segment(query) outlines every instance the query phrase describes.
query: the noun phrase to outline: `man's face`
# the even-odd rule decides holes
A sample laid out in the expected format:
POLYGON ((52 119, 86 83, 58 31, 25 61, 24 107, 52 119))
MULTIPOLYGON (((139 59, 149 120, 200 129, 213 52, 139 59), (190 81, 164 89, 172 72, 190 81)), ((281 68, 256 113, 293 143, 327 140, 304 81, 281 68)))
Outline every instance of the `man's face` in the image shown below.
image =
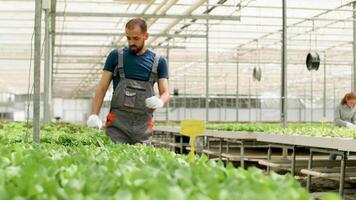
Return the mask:
POLYGON ((128 42, 129 49, 132 53, 136 54, 142 50, 144 46, 145 42, 148 38, 148 33, 143 33, 139 26, 134 26, 134 28, 130 29, 126 29, 126 35, 128 42))

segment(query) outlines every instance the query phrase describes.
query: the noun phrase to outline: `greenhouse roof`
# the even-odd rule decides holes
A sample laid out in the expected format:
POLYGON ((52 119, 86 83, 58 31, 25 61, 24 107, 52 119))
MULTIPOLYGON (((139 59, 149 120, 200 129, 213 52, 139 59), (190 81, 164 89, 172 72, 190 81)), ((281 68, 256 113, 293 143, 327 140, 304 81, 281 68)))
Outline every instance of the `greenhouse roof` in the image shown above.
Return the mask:
MULTIPOLYGON (((281 58, 282 0, 139 0, 135 1, 121 0, 51 0, 51 14, 52 18, 50 31, 53 50, 53 94, 57 97, 70 97, 85 98, 92 97, 95 86, 99 80, 106 57, 112 49, 124 46, 126 42, 124 31, 125 24, 131 17, 141 17, 147 20, 150 36, 146 44, 165 57, 169 54, 170 90, 177 88, 184 93, 198 95, 205 95, 206 79, 206 44, 208 40, 209 52, 208 56, 209 66, 209 94, 236 94, 237 66, 239 66, 239 94, 245 94, 259 92, 274 96, 280 96, 281 74, 281 58), (252 68, 259 65, 262 70, 262 82, 255 82, 252 78, 252 68)), ((292 96, 301 96, 310 90, 314 91, 316 96, 321 96, 324 77, 324 65, 326 68, 326 85, 329 93, 335 86, 338 92, 350 91, 353 60, 353 9, 351 0, 287 0, 287 11, 288 94, 292 96), (317 51, 321 57, 321 66, 319 71, 311 73, 305 68, 305 59, 308 51, 317 51), (311 81, 314 86, 310 88, 311 81)), ((0 0, 0 92, 8 92, 16 94, 29 94, 33 80, 33 41, 35 5, 35 0, 0 0)), ((42 25, 42 43, 44 36, 44 19, 42 25)))

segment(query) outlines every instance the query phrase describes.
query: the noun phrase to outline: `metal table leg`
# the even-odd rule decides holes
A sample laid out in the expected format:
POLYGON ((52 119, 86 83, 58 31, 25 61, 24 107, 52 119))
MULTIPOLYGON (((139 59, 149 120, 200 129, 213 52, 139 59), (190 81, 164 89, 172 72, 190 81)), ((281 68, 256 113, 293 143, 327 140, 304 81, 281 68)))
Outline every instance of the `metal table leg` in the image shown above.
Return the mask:
MULTIPOLYGON (((269 144, 268 151, 267 159, 270 161, 271 159, 272 150, 270 145, 269 144)), ((270 174, 270 170, 271 170, 270 166, 267 166, 267 174, 270 174)))
POLYGON ((244 142, 245 141, 241 140, 240 153, 240 164, 242 168, 245 168, 244 153, 244 142))
POLYGON ((342 198, 344 194, 344 183, 346 167, 347 156, 347 152, 343 152, 341 156, 341 160, 340 175, 339 190, 339 194, 342 198))
MULTIPOLYGON (((206 138, 207 144, 207 150, 210 150, 210 146, 209 137, 206 138)), ((207 156, 210 160, 210 154, 207 154, 207 156)))
MULTIPOLYGON (((310 153, 308 165, 308 170, 311 170, 313 165, 312 166, 313 158, 313 151, 311 150, 310 149, 310 153)), ((311 175, 307 175, 307 191, 310 192, 311 184, 311 175)))
POLYGON ((293 177, 295 174, 295 161, 296 159, 295 146, 292 147, 292 151, 291 166, 291 173, 293 177))
MULTIPOLYGON (((183 137, 182 136, 178 136, 180 137, 180 154, 183 154, 183 137)), ((193 151, 193 153, 194 153, 194 152, 193 151)))
POLYGON ((223 139, 221 137, 219 140, 219 159, 221 162, 222 158, 222 143, 223 139))

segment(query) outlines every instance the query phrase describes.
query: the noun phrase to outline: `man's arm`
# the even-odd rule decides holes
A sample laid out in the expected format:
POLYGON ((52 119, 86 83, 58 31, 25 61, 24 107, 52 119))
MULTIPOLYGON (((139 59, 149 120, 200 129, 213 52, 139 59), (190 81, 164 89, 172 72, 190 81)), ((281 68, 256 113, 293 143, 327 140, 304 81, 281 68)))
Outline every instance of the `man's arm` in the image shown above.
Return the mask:
POLYGON ((160 78, 158 81, 158 86, 160 97, 160 98, 163 102, 165 104, 168 102, 170 97, 169 94, 168 79, 164 78, 160 78))
POLYGON ((101 80, 99 82, 96 88, 95 95, 93 99, 92 108, 92 114, 94 114, 98 115, 100 111, 106 93, 112 79, 113 73, 109 71, 104 70, 102 74, 101 80))

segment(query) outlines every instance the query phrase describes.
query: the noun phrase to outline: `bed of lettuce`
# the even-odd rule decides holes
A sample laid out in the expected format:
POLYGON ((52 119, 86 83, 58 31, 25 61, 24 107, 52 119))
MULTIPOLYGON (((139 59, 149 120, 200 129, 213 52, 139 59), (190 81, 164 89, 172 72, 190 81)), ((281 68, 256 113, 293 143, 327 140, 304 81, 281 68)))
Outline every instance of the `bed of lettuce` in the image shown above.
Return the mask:
POLYGON ((345 138, 349 138, 356 139, 356 128, 353 129, 338 127, 330 123, 289 123, 287 128, 283 128, 280 123, 228 123, 226 124, 208 124, 207 129, 215 130, 234 131, 257 132, 271 133, 275 134, 290 135, 304 135, 309 136, 330 137, 345 138))
MULTIPOLYGON (((256 168, 246 170, 229 165, 225 167, 222 163, 209 160, 204 156, 196 158, 196 162, 191 163, 185 155, 178 155, 165 149, 161 149, 150 146, 113 144, 102 131, 86 128, 78 125, 66 124, 53 124, 41 127, 41 143, 32 142, 32 131, 31 126, 24 123, 0 122, 0 199, 14 199, 18 200, 27 199, 109 199, 132 200, 136 199, 145 200, 164 200, 175 199, 208 200, 212 199, 221 200, 227 199, 256 200, 308 200, 312 198, 300 184, 289 175, 282 176, 274 173, 268 176, 264 175, 262 171, 256 168)), ((333 200, 338 198, 334 196, 327 196, 323 199, 333 200)))

